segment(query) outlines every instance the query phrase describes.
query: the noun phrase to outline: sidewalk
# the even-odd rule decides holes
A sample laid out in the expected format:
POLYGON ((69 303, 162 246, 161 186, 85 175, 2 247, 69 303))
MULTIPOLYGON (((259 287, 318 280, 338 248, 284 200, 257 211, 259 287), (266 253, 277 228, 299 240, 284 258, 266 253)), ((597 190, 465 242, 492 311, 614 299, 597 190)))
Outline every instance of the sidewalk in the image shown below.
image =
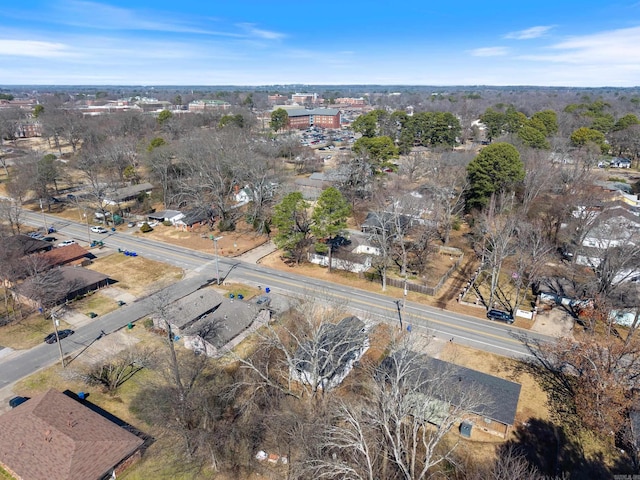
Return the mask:
POLYGON ((277 250, 277 248, 271 240, 265 243, 234 258, 250 263, 258 264, 261 259, 277 250))

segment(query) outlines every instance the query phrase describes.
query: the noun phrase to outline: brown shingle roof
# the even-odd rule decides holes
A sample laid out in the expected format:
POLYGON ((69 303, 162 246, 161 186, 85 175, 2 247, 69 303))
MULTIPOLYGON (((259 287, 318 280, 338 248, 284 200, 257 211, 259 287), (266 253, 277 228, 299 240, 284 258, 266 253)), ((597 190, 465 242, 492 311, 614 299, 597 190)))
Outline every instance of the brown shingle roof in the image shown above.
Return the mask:
POLYGON ((46 259, 51 266, 64 265, 82 259, 91 255, 89 251, 77 244, 72 244, 67 246, 55 248, 47 252, 42 253, 41 257, 46 259))
POLYGON ((24 403, 0 417, 0 461, 23 480, 52 480, 99 479, 115 466, 136 451, 142 445, 143 440, 84 406, 79 402, 58 391, 52 389, 24 403))

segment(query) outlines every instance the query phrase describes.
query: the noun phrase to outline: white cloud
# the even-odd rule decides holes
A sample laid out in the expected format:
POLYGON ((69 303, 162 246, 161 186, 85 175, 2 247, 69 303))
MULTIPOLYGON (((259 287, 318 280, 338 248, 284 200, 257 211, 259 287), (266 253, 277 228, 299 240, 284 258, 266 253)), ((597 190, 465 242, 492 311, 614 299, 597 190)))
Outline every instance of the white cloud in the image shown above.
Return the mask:
POLYGON ((553 26, 535 26, 530 28, 523 30, 511 32, 506 34, 503 38, 521 40, 538 38, 545 35, 547 32, 553 28, 553 26))
POLYGON ((263 39, 270 40, 278 40, 283 38, 287 35, 277 32, 271 31, 256 28, 254 24, 248 23, 241 23, 236 25, 243 29, 251 36, 263 39))
POLYGON ((47 58, 70 56, 72 53, 67 45, 60 43, 49 42, 30 40, 0 39, 0 55, 11 56, 47 58))
POLYGON ((213 35, 229 37, 241 37, 237 33, 212 30, 199 25, 200 21, 195 19, 177 18, 175 14, 163 16, 162 12, 127 9, 113 6, 97 2, 80 0, 68 0, 57 6, 57 13, 53 14, 53 20, 63 24, 72 26, 105 30, 128 30, 151 31, 213 35))
POLYGON ((482 48, 479 48, 468 51, 473 56, 481 57, 504 56, 509 53, 509 49, 506 47, 486 47, 482 48))
POLYGON ((532 60, 594 65, 599 63, 603 66, 615 64, 634 66, 640 64, 640 27, 628 28, 601 32, 590 35, 576 36, 550 46, 545 53, 534 55, 528 55, 521 58, 532 60))

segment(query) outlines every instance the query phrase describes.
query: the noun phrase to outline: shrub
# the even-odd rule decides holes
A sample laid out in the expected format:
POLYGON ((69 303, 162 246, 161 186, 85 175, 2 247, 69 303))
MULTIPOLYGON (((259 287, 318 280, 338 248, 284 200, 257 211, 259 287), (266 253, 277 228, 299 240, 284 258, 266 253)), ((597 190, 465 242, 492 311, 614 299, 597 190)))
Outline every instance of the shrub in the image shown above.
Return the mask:
POLYGON ((235 231, 236 226, 234 221, 230 219, 221 219, 218 223, 218 228, 220 232, 231 231, 235 231))
POLYGON ((153 231, 153 228, 146 222, 140 227, 140 231, 143 233, 145 233, 153 231))
POLYGON ((165 220, 161 223, 165 226, 172 226, 172 225, 171 221, 167 220, 165 220))

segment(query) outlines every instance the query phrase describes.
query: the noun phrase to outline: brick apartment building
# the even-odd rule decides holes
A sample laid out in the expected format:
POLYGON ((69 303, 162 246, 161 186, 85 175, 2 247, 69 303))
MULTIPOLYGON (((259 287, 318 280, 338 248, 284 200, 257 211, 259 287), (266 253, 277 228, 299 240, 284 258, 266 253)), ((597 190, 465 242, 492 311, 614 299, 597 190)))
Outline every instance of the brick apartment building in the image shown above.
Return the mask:
POLYGON ((272 105, 284 105, 287 103, 288 97, 284 95, 276 94, 274 95, 268 95, 268 102, 272 105))
POLYGON ((341 112, 336 109, 331 109, 317 108, 315 109, 291 109, 287 111, 289 117, 288 128, 295 129, 305 129, 314 126, 322 128, 330 128, 337 129, 341 127, 341 112))
POLYGON ((32 120, 27 120, 22 122, 21 122, 16 125, 16 131, 15 136, 18 138, 25 138, 40 137, 42 134, 42 129, 41 125, 38 121, 32 120))

